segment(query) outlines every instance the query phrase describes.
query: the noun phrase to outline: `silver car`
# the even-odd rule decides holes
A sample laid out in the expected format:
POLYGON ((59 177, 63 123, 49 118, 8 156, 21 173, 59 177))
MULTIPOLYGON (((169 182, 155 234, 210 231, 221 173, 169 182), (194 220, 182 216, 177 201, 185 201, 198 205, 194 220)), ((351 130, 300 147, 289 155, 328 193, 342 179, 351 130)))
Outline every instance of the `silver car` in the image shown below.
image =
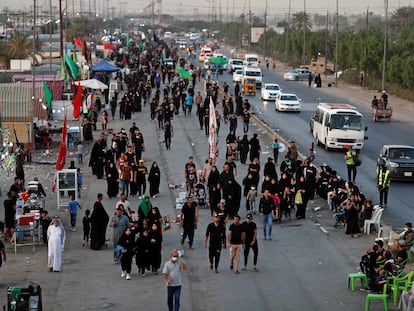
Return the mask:
POLYGON ((310 73, 314 79, 314 73, 311 72, 307 69, 302 69, 298 68, 300 69, 294 69, 284 74, 284 80, 294 81, 307 80, 308 80, 309 76, 310 73))

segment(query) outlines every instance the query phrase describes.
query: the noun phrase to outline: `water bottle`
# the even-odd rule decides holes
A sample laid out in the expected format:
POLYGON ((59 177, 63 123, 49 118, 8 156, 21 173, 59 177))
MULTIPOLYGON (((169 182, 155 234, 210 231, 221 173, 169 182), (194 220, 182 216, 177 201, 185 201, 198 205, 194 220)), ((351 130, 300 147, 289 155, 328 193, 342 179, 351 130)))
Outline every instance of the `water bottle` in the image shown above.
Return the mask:
POLYGON ((22 208, 24 201, 20 198, 16 200, 16 216, 18 216, 22 214, 22 208))
POLYGON ((31 257, 27 256, 26 255, 25 260, 26 265, 29 265, 30 263, 30 258, 31 257))

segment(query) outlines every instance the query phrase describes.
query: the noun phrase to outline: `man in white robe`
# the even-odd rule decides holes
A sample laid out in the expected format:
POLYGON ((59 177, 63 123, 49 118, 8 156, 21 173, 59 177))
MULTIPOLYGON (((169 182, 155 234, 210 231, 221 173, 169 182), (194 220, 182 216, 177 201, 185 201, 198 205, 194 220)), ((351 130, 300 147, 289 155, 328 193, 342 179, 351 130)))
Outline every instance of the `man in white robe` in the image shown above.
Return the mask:
POLYGON ((63 226, 59 218, 55 217, 52 221, 47 231, 48 241, 48 265, 49 271, 58 272, 60 271, 62 259, 62 253, 64 249, 65 239, 65 231, 63 226))

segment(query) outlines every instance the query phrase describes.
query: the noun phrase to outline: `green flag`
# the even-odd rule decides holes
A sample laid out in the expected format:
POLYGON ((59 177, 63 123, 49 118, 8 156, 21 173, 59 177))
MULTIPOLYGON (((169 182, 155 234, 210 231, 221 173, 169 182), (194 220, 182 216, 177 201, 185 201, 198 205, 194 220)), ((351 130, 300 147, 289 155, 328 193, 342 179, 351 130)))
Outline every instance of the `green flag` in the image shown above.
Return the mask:
POLYGON ((46 103, 48 108, 51 109, 51 105, 53 97, 53 94, 49 87, 47 85, 45 81, 43 79, 43 87, 45 99, 46 103))
POLYGON ((72 79, 76 79, 78 75, 78 69, 77 65, 76 65, 68 54, 66 54, 65 57, 65 62, 67 66, 68 66, 70 70, 70 74, 72 78, 72 79))

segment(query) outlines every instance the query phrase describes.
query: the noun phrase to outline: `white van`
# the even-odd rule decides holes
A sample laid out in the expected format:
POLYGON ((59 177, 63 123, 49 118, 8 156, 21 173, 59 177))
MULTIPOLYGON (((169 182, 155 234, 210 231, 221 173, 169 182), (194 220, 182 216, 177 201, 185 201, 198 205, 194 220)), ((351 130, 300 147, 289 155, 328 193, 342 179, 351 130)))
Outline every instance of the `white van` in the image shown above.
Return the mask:
POLYGON ((354 106, 347 104, 339 104, 319 103, 314 114, 310 121, 310 129, 317 145, 324 144, 325 150, 334 149, 342 149, 348 146, 352 146, 353 149, 362 149, 364 143, 366 127, 364 128, 363 116, 354 106))
POLYGON ((256 87, 260 89, 262 84, 262 73, 260 68, 259 67, 245 66, 243 68, 243 76, 242 81, 246 78, 254 78, 256 81, 256 87))
POLYGON ((245 54, 244 63, 245 66, 258 67, 260 62, 257 54, 245 54))

